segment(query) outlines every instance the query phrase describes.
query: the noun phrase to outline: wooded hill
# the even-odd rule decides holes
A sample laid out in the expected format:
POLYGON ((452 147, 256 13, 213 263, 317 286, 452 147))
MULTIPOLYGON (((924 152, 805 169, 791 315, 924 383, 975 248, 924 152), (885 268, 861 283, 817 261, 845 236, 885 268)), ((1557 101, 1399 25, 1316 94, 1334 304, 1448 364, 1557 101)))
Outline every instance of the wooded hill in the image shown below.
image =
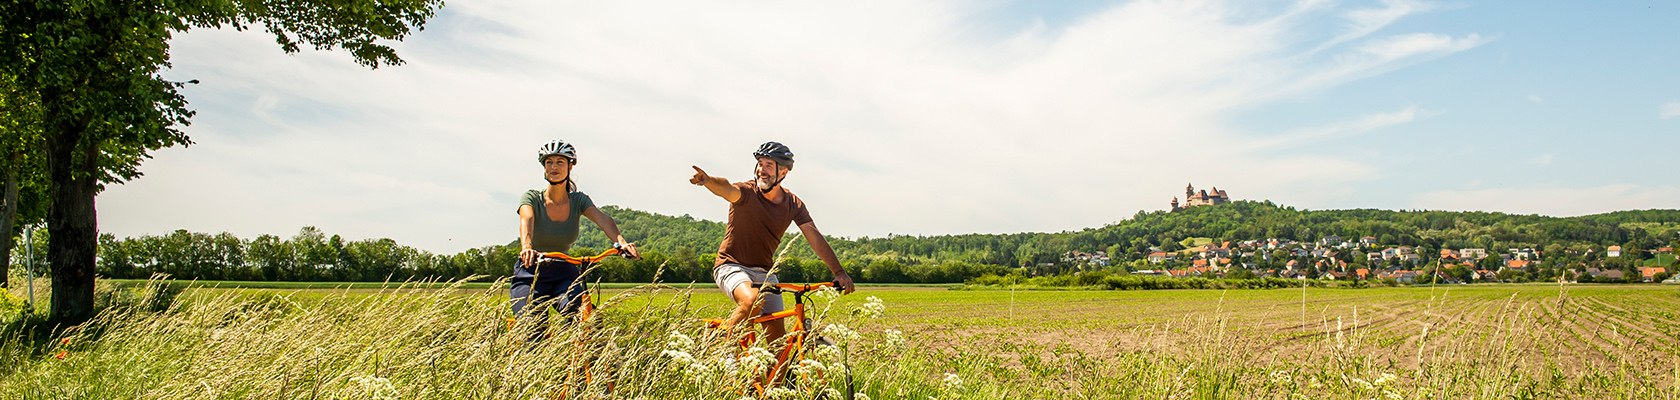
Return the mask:
MULTIPOLYGON (((1674 246, 1680 226, 1680 210, 1624 211, 1568 218, 1483 212, 1357 210, 1300 210, 1264 202, 1240 201, 1216 206, 1194 207, 1174 212, 1140 212, 1129 219, 1098 228, 1056 233, 983 234, 829 238, 842 261, 858 280, 870 282, 959 282, 978 276, 1014 272, 1042 275, 1097 269, 1113 272, 1150 268, 1145 259, 1153 247, 1168 252, 1182 250, 1187 238, 1211 238, 1215 242, 1272 239, 1314 242, 1328 235, 1352 239, 1369 236, 1382 246, 1412 246, 1427 257, 1440 248, 1483 248, 1495 253, 1510 248, 1538 248, 1555 268, 1576 268, 1605 262, 1601 254, 1608 245, 1621 245, 1631 263, 1649 255, 1645 250, 1674 246), (1091 253, 1102 251, 1112 258, 1106 266, 1064 261, 1064 255, 1074 251, 1091 253)), ((98 267, 102 277, 143 278, 154 272, 168 273, 179 279, 353 281, 422 278, 452 279, 472 275, 503 276, 511 269, 518 242, 488 246, 451 255, 437 255, 382 239, 350 241, 307 227, 289 239, 267 234, 247 241, 225 233, 216 235, 178 231, 169 235, 126 238, 102 237, 98 267)), ((644 250, 644 261, 610 260, 594 276, 610 282, 649 282, 662 264, 664 282, 710 282, 709 269, 725 226, 720 222, 670 216, 606 206, 628 236, 644 250)), ((783 281, 826 280, 829 274, 802 240, 789 235, 791 242, 781 266, 783 281)), ((588 223, 573 253, 588 253, 609 244, 600 231, 588 223)), ((1364 260, 1348 255, 1350 263, 1364 260)))

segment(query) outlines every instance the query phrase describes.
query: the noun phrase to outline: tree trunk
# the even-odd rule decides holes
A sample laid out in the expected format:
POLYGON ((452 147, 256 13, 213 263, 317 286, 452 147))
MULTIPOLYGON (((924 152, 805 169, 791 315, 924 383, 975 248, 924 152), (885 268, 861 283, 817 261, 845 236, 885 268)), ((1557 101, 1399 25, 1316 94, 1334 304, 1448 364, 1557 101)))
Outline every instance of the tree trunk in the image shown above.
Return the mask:
POLYGON ((97 167, 96 158, 98 146, 85 138, 87 124, 71 123, 54 127, 58 131, 47 133, 48 165, 52 203, 48 216, 48 233, 50 238, 47 257, 52 273, 51 320, 74 324, 88 320, 93 316, 95 277, 95 256, 97 236, 95 205, 97 167))
POLYGON ((0 204, 0 289, 7 288, 9 283, 10 259, 11 250, 15 245, 13 232, 20 208, 18 204, 19 199, 19 183, 18 178, 22 152, 14 152, 4 170, 4 177, 0 179, 0 204))

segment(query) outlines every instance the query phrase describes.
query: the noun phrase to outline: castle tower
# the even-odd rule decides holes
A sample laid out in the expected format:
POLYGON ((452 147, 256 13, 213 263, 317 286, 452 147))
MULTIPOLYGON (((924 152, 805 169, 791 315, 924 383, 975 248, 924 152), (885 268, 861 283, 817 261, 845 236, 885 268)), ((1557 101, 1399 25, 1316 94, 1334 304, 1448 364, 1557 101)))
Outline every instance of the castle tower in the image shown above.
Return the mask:
POLYGON ((1188 183, 1187 182, 1186 193, 1185 191, 1185 196, 1187 200, 1191 197, 1192 197, 1194 193, 1194 189, 1192 184, 1188 183))
POLYGON ((1171 209, 1172 211, 1176 211, 1180 209, 1179 204, 1179 202, 1176 196, 1172 198, 1171 205, 1171 209))

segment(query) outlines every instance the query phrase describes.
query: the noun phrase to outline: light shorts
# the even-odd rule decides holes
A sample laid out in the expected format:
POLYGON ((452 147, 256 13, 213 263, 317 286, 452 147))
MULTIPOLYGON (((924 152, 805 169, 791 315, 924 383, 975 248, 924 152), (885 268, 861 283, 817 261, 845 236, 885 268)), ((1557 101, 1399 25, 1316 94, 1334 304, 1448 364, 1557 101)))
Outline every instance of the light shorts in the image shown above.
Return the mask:
MULTIPOLYGON (((732 297, 733 289, 741 284, 751 284, 758 286, 766 283, 775 284, 780 282, 777 276, 765 270, 754 268, 732 263, 728 263, 715 267, 713 272, 715 281, 726 296, 732 297)), ((784 310, 785 306, 781 294, 764 296, 762 311, 761 315, 777 312, 784 310)))

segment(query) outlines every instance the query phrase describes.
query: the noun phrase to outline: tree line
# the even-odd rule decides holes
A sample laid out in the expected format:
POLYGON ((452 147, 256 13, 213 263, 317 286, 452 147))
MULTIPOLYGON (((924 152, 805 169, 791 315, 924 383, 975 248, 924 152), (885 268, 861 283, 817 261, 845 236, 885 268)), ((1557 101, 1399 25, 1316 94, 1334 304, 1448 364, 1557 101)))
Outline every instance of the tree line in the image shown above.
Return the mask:
MULTIPOLYGON (((1075 232, 829 238, 848 271, 859 281, 890 283, 954 283, 988 275, 1022 275, 1041 276, 1093 271, 1061 260, 1068 251, 1106 250, 1114 264, 1101 270, 1120 273, 1141 266, 1150 248, 1181 249, 1185 238, 1200 237, 1217 241, 1274 238, 1311 242, 1328 235, 1352 239, 1370 235, 1387 245, 1407 245, 1427 249, 1478 247, 1487 249, 1538 248, 1555 264, 1595 263, 1609 268, 1630 269, 1644 251, 1675 243, 1680 210, 1629 211, 1570 218, 1478 212, 1353 210, 1306 211, 1263 202, 1241 201, 1219 206, 1191 208, 1175 212, 1140 212, 1129 220, 1075 232), (1623 245, 1628 258, 1604 259, 1601 251, 1609 244, 1623 245)), ((182 280, 370 281, 428 279, 496 278, 510 274, 517 252, 517 241, 479 247, 453 254, 436 254, 385 239, 347 240, 307 226, 289 237, 266 235, 246 240, 227 233, 213 234, 182 231, 125 238, 102 234, 98 248, 98 274, 114 278, 143 278, 164 272, 182 280)), ((725 226, 720 222, 606 206, 602 207, 623 226, 625 236, 643 249, 643 260, 611 259, 598 266, 591 276, 605 282, 709 282, 712 263, 725 226)), ((778 266, 784 281, 817 281, 829 279, 829 273, 800 237, 790 234, 784 239, 784 255, 778 266)), ((572 254, 591 254, 611 244, 593 224, 586 224, 572 254)), ((1364 260, 1344 251, 1338 258, 1365 267, 1364 260)), ((1270 261, 1280 264, 1293 257, 1280 253, 1270 261)), ((1537 280, 1554 276, 1527 276, 1537 280)))

